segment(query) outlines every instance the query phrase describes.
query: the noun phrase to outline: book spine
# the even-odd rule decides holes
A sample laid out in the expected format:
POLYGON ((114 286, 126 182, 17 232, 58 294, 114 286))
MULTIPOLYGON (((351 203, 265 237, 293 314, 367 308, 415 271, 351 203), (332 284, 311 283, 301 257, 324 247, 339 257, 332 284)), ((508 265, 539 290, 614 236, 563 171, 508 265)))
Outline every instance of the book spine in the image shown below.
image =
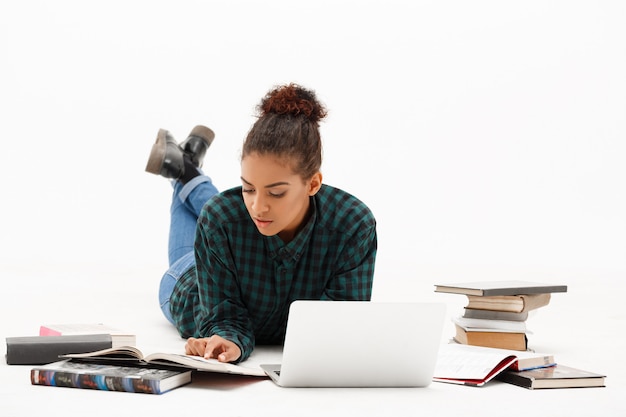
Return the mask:
POLYGON ((53 370, 32 369, 30 376, 32 385, 37 385, 98 390, 153 394, 161 394, 160 381, 156 380, 121 376, 113 376, 93 374, 84 374, 53 370))
POLYGON ((91 352, 112 347, 112 341, 110 335, 87 335, 83 336, 59 336, 51 337, 43 336, 21 337, 13 337, 7 338, 6 362, 10 365, 39 365, 58 361, 60 355, 71 353, 78 353, 91 352))

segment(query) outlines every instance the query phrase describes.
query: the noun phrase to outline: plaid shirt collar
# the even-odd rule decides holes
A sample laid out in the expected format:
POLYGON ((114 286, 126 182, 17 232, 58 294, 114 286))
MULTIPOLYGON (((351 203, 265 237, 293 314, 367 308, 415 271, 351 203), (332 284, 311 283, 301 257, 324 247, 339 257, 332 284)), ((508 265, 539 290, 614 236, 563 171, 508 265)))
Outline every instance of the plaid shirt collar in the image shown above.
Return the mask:
POLYGON ((303 254, 312 234, 317 217, 317 208, 315 198, 311 197, 310 202, 311 212, 305 226, 300 230, 292 241, 286 244, 282 240, 278 235, 270 236, 265 237, 267 252, 268 256, 273 260, 287 262, 291 260, 297 262, 303 254))

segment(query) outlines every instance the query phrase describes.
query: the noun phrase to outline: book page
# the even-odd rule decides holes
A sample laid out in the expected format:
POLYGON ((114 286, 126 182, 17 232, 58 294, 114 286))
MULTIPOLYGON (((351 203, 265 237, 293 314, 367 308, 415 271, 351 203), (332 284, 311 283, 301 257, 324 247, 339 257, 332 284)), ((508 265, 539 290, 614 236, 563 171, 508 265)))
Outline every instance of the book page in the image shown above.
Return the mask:
POLYGON ((488 350, 477 349, 473 346, 458 344, 448 344, 440 347, 437 363, 433 377, 452 379, 470 379, 481 380, 489 376, 492 371, 499 366, 504 359, 510 358, 511 363, 515 361, 515 357, 506 353, 488 350))
POLYGON ((101 350, 93 352, 83 353, 74 353, 70 354, 62 355, 62 357, 67 358, 75 358, 79 359, 88 358, 124 358, 143 359, 143 354, 140 350, 135 347, 131 346, 123 346, 121 347, 115 347, 101 350))
POLYGON ((157 364, 171 362, 183 365, 192 369, 217 372, 237 374, 253 376, 265 376, 265 372, 258 368, 251 368, 244 366, 235 364, 219 362, 217 359, 206 359, 200 356, 166 353, 154 353, 145 357, 146 361, 157 364))

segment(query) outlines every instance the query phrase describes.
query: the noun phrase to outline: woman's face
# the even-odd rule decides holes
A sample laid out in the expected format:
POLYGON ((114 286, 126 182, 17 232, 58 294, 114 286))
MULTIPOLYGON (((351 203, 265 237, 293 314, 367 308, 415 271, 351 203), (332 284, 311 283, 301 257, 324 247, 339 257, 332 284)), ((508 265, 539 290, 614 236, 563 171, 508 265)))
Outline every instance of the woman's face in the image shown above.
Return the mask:
POLYGON ((321 186, 321 173, 317 173, 310 180, 304 180, 297 174, 293 172, 288 162, 279 159, 273 155, 260 155, 256 152, 243 157, 241 164, 241 176, 244 202, 251 217, 261 234, 268 236, 278 235, 283 241, 288 242, 292 240, 307 217, 309 206, 309 197, 315 194, 321 186))

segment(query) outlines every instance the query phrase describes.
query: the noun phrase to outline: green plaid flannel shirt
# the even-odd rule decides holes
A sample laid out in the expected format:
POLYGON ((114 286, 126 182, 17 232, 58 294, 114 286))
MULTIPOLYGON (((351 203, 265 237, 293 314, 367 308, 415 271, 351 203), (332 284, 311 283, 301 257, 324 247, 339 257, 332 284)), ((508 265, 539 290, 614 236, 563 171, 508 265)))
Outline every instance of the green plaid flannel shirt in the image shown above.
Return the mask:
POLYGON ((376 223, 373 214, 365 204, 353 196, 339 189, 324 184, 312 199, 313 213, 305 226, 288 245, 277 236, 265 236, 259 233, 244 205, 241 187, 233 188, 215 196, 205 204, 198 222, 195 245, 196 266, 183 275, 176 285, 170 300, 172 316, 182 337, 204 337, 218 335, 234 342, 241 348, 242 355, 238 361, 247 359, 256 344, 283 344, 290 303, 298 299, 347 300, 370 300, 372 288, 377 244, 376 223))

